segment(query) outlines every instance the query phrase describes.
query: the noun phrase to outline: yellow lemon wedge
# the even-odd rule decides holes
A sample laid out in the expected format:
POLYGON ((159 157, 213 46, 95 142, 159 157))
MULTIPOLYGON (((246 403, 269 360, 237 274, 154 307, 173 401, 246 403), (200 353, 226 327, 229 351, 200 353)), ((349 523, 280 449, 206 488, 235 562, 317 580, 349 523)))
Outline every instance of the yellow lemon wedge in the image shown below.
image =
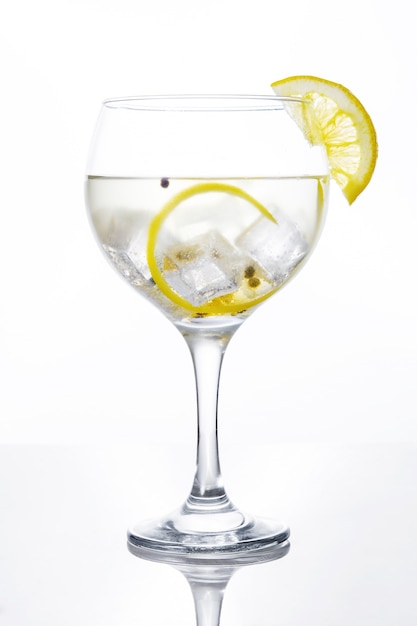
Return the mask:
POLYGON ((312 104, 313 119, 296 120, 310 142, 323 144, 326 150, 332 177, 340 186, 350 205, 369 183, 375 168, 378 149, 375 128, 369 115, 359 100, 343 85, 312 76, 295 76, 276 81, 271 86, 277 96, 301 97, 312 104))
MULTIPOLYGON (((253 275, 254 268, 245 268, 241 286, 236 291, 219 296, 200 304, 193 303, 171 285, 169 278, 169 273, 175 264, 158 245, 163 236, 162 232, 167 219, 184 202, 194 196, 213 192, 229 194, 237 197, 245 201, 254 208, 265 218, 276 224, 276 219, 264 206, 248 193, 236 186, 224 183, 212 182, 206 182, 193 185, 179 192, 172 197, 153 218, 149 226, 147 250, 147 260, 152 277, 161 292, 172 302, 186 310, 190 311, 196 316, 232 314, 241 312, 260 303, 274 293, 278 287, 253 275)), ((198 245, 191 243, 179 243, 176 247, 176 258, 183 262, 192 261, 200 252, 198 245)), ((214 256, 219 253, 215 248, 209 252, 214 256)))

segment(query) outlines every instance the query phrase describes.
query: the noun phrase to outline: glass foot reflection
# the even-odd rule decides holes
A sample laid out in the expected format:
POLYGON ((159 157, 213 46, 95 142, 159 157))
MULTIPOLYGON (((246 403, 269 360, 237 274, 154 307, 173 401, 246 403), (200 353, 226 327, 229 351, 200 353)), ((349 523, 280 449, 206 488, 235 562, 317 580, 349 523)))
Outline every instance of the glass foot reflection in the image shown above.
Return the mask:
POLYGON ((129 549, 138 557, 148 560, 170 564, 184 575, 190 586, 194 601, 196 620, 196 626, 219 626, 223 599, 225 590, 229 581, 235 572, 242 566, 254 565, 277 560, 283 557, 289 552, 290 546, 289 540, 283 542, 261 547, 256 550, 250 550, 243 554, 241 551, 237 552, 232 559, 223 560, 217 559, 213 552, 209 553, 203 553, 199 551, 185 555, 171 553, 164 550, 152 550, 141 545, 135 546, 129 543, 129 549))

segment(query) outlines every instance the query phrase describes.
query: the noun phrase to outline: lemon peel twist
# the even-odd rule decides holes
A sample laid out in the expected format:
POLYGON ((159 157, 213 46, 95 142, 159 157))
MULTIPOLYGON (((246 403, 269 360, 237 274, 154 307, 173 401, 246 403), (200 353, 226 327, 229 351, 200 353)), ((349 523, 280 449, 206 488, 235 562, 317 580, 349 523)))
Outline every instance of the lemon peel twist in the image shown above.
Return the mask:
POLYGON ((268 298, 278 290, 279 286, 271 288, 269 292, 254 298, 238 298, 234 293, 217 297, 199 306, 192 304, 173 289, 165 278, 158 264, 156 250, 158 235, 168 215, 184 201, 196 195, 211 192, 220 192, 236 196, 248 202, 253 206, 266 218, 276 224, 277 221, 264 205, 239 187, 225 183, 215 182, 206 182, 196 184, 181 191, 172 197, 153 218, 149 226, 147 250, 147 261, 153 280, 163 294, 175 304, 197 315, 213 315, 234 314, 255 306, 268 298))

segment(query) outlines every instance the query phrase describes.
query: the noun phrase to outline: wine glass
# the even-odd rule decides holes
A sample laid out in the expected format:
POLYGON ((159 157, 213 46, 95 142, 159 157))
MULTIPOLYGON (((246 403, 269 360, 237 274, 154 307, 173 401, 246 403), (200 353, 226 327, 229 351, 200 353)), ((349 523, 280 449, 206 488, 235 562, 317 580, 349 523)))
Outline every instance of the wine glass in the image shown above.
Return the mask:
POLYGON ((320 235, 326 211, 329 170, 323 147, 309 144, 302 127, 309 118, 308 103, 301 99, 272 96, 195 95, 191 96, 147 96, 104 100, 93 138, 87 165, 86 202, 93 227, 105 256, 129 284, 161 310, 184 336, 193 360, 197 392, 197 466, 190 494, 182 506, 164 518, 139 523, 128 532, 128 548, 139 557, 150 551, 154 559, 191 562, 203 558, 209 563, 255 561, 262 552, 287 541, 290 533, 285 524, 244 513, 230 501, 224 486, 219 463, 217 428, 217 402, 220 371, 225 349, 237 329, 256 308, 284 286, 307 261, 320 235))

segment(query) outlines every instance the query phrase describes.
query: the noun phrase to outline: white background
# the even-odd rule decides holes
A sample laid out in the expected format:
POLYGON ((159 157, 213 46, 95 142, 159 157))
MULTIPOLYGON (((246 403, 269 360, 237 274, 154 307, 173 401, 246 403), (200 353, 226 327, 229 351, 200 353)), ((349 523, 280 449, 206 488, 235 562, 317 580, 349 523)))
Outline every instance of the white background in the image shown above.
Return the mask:
MULTIPOLYGON (((216 0, 210 2, 118 0, 17 0, 2 7, 0 23, 0 165, 1 171, 0 442, 19 445, 2 449, 0 484, 9 506, 3 534, 24 526, 25 497, 33 493, 24 478, 33 469, 20 444, 52 444, 50 461, 41 462, 43 448, 37 449, 33 480, 63 472, 70 494, 78 489, 90 463, 76 464, 79 452, 68 452, 61 466, 59 445, 100 444, 116 458, 123 458, 123 446, 144 445, 148 481, 144 498, 163 487, 177 496, 174 485, 188 483, 195 431, 192 367, 183 339, 159 312, 127 286, 105 263, 92 236, 83 205, 83 175, 89 141, 103 97, 155 93, 270 93, 270 82, 294 74, 315 74, 344 84, 360 98, 376 123, 380 153, 372 183, 351 208, 333 184, 328 219, 321 241, 308 265, 285 290, 261 307, 240 329, 225 357, 220 402, 220 421, 226 468, 240 497, 259 507, 265 500, 243 462, 253 445, 260 462, 285 443, 285 454, 297 459, 296 477, 290 461, 283 498, 290 516, 305 520, 303 497, 311 471, 319 482, 332 475, 339 458, 345 483, 354 474, 351 505, 360 510, 365 498, 350 449, 359 452, 370 493, 382 488, 377 478, 390 458, 398 488, 381 492, 368 524, 371 537, 373 525, 396 496, 397 522, 415 519, 415 496, 411 486, 416 475, 417 411, 416 389, 417 347, 415 159, 415 36, 409 1, 354 0, 340 5, 331 0, 289 2, 216 0), (321 441, 328 450, 321 461, 321 441), (245 469, 234 475, 234 464, 245 469)), ((49 612, 31 602, 29 578, 18 583, 29 548, 20 544, 21 552, 5 551, 10 595, 0 599, 7 625, 8 600, 25 609, 11 626, 59 623, 59 600, 49 612)), ((53 510, 49 499, 60 487, 46 483, 44 501, 31 497, 29 505, 41 531, 39 556, 50 549, 52 563, 59 569, 59 553, 52 549, 43 523, 53 510)), ((123 534, 127 516, 136 512, 132 487, 146 465, 132 460, 120 518, 110 521, 123 534)), ((136 623, 134 602, 118 620, 117 601, 107 623, 99 615, 77 618, 79 625, 136 623)), ((395 624, 396 595, 358 624, 395 624)), ((265 495, 274 487, 276 466, 252 463, 265 495)), ((88 546, 79 515, 89 498, 74 499, 75 546, 88 546)), ((113 462, 113 499, 123 483, 127 465, 113 462)), ((98 475, 110 480, 104 457, 91 451, 98 475)), ((282 624, 306 624, 303 613, 289 621, 293 589, 282 624)), ((415 624, 416 606, 402 615, 402 626, 415 624)), ((410 571, 401 564, 402 594, 406 594, 410 571)), ((94 515, 100 516, 108 493, 101 482, 101 499, 94 515)), ((319 611, 311 624, 325 624, 319 611)), ((414 534, 402 534, 403 549, 414 534)), ((314 504, 310 497, 308 514, 315 517, 314 504)), ((324 495, 322 512, 331 508, 324 495)), ((60 604, 71 602, 69 590, 60 604)), ((46 563, 51 585, 55 576, 46 563)), ((337 493, 336 477, 329 493, 337 493)), ((415 538, 409 554, 416 555, 415 538)), ((368 566, 380 571, 380 562, 368 566)))
POLYGON ((9 3, 0 21, 1 71, 1 201, 2 211, 0 340, 2 381, 0 438, 9 442, 131 441, 133 435, 182 440, 193 406, 190 362, 180 336, 154 308, 135 294, 104 262, 89 228, 83 202, 83 177, 87 150, 102 98, 115 95, 174 92, 223 92, 270 93, 270 83, 278 78, 306 72, 341 82, 360 97, 373 118, 379 136, 380 156, 372 183, 350 209, 336 185, 332 188, 329 216, 321 242, 308 266, 283 292, 262 307, 237 334, 226 356, 222 391, 223 413, 234 437, 236 427, 252 428, 256 417, 256 436, 278 437, 279 441, 353 440, 400 441, 417 437, 417 405, 414 383, 417 361, 415 253, 417 218, 415 199, 414 44, 407 4, 357 0, 337 9, 332 1, 277 3, 260 0, 255 4, 218 0, 208 3, 178 1, 43 0, 9 3))

